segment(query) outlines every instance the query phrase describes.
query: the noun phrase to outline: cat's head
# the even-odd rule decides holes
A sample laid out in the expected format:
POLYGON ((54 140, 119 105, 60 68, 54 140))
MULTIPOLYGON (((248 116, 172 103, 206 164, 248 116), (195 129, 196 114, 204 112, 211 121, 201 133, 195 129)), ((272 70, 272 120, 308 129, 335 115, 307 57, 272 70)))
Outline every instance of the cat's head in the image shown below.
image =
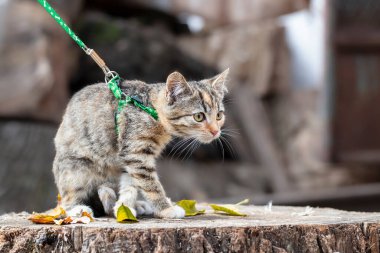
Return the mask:
POLYGON ((165 126, 172 135, 187 138, 194 138, 203 143, 209 143, 215 139, 219 138, 221 133, 221 128, 225 121, 223 99, 227 89, 225 85, 229 69, 212 78, 199 81, 187 81, 181 73, 175 72, 169 75, 166 82, 165 99, 161 117, 164 117, 165 126))

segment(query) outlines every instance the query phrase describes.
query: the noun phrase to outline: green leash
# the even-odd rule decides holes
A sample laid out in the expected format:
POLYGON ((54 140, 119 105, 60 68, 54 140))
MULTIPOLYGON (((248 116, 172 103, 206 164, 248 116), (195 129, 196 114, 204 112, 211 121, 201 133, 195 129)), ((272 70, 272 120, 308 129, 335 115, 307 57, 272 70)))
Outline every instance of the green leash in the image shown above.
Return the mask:
POLYGON ((67 25, 64 21, 59 15, 51 6, 46 0, 37 0, 42 7, 47 11, 62 28, 66 32, 85 52, 88 55, 94 60, 103 71, 105 75, 105 80, 109 88, 112 92, 118 103, 117 109, 115 113, 115 118, 116 132, 119 133, 119 120, 121 112, 127 104, 131 104, 137 107, 151 115, 155 120, 158 120, 158 115, 156 110, 152 107, 145 106, 140 99, 136 96, 132 96, 126 95, 120 88, 121 77, 114 71, 111 71, 107 66, 101 57, 92 49, 87 47, 84 43, 67 25))

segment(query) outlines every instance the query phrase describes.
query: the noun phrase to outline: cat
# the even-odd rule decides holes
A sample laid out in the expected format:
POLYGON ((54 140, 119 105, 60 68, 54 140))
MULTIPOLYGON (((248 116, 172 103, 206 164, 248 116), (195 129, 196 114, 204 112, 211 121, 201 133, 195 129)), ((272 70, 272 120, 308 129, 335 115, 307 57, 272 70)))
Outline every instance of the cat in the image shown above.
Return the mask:
POLYGON ((134 215, 153 215, 159 218, 182 218, 185 214, 184 210, 170 201, 165 192, 159 180, 155 166, 155 162, 166 145, 174 137, 193 138, 203 143, 210 143, 221 135, 221 128, 225 121, 223 99, 227 89, 225 84, 229 69, 212 78, 199 81, 186 81, 185 77, 178 72, 171 73, 167 78, 166 83, 148 84, 141 81, 123 81, 120 86, 125 94, 138 96, 144 104, 154 107, 158 114, 158 121, 142 110, 130 104, 123 109, 119 116, 118 131, 115 131, 115 113, 117 106, 117 101, 105 83, 89 85, 78 92, 70 100, 55 138, 56 155, 53 164, 53 171, 57 187, 62 199, 62 207, 66 209, 68 214, 76 216, 85 211, 97 216, 106 215, 116 215, 117 210, 122 204, 129 207, 134 215))

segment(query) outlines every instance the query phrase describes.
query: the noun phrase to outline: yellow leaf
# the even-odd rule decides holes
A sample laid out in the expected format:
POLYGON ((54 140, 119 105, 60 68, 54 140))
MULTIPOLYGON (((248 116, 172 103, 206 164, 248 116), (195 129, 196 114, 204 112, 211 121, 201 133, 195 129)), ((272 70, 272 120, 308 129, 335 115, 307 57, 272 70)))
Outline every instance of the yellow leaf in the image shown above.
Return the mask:
POLYGON ((134 215, 132 213, 130 209, 122 204, 118 209, 117 212, 117 218, 116 216, 117 222, 122 223, 134 222, 138 222, 138 221, 134 215))
POLYGON ((182 201, 178 201, 176 204, 181 207, 185 210, 185 216, 193 216, 205 213, 205 210, 197 210, 195 206, 196 205, 196 201, 194 200, 180 200, 182 201))
POLYGON ((244 205, 249 203, 249 199, 245 199, 241 201, 234 205, 244 205))
POLYGON ((210 204, 211 207, 217 212, 221 212, 228 215, 235 216, 247 216, 247 215, 240 212, 236 207, 236 205, 222 205, 210 204))

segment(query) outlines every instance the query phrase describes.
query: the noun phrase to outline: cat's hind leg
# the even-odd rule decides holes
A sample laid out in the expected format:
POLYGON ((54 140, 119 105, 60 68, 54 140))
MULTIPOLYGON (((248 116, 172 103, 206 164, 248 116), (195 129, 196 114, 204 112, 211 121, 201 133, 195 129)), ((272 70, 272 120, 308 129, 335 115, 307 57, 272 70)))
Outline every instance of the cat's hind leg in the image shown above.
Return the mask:
POLYGON ((53 164, 53 171, 58 190, 62 198, 62 206, 70 216, 80 216, 82 212, 86 212, 92 215, 99 216, 103 215, 104 211, 97 192, 97 186, 104 182, 104 178, 100 175, 96 173, 96 168, 94 164, 91 160, 84 158, 78 158, 71 156, 70 157, 57 155, 53 164))
POLYGON ((82 216, 82 212, 86 212, 92 216, 96 215, 95 214, 94 210, 88 205, 89 201, 87 199, 87 192, 85 192, 79 193, 81 189, 77 190, 72 191, 68 190, 64 191, 64 193, 62 196, 62 206, 66 211, 66 215, 74 217, 72 216, 78 217, 82 216))
POLYGON ((67 187, 61 187, 60 194, 62 197, 62 202, 61 206, 65 209, 68 216, 74 216, 78 217, 82 216, 82 212, 86 212, 94 216, 94 212, 93 210, 88 204, 89 193, 81 187, 75 187, 71 188, 67 187))

